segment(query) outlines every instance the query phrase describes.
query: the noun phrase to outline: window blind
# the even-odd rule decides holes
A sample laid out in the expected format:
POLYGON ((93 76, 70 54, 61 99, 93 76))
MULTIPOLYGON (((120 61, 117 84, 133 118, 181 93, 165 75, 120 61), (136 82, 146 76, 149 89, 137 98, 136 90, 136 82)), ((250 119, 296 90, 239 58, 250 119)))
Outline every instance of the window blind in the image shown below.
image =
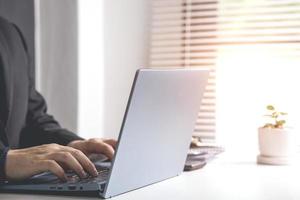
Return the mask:
MULTIPOLYGON (((200 109, 199 115, 195 126, 195 130, 194 134, 203 138, 214 138, 216 128, 216 73, 219 68, 226 68, 225 63, 227 58, 232 58, 239 56, 244 52, 246 54, 250 52, 260 51, 269 52, 269 58, 273 56, 280 57, 291 60, 300 60, 300 0, 153 0, 153 7, 150 64, 151 67, 207 67, 211 69, 210 77, 208 83, 200 109)), ((250 59, 252 55, 248 55, 250 59)))
POLYGON ((214 139, 215 135, 216 115, 215 116, 216 99, 215 90, 216 86, 215 75, 216 46, 207 42, 207 41, 216 37, 217 19, 217 1, 198 1, 176 0, 153 0, 153 6, 151 43, 150 66, 153 67, 198 67, 210 68, 211 70, 209 78, 196 122, 195 126, 194 135, 201 137, 203 139, 214 139))

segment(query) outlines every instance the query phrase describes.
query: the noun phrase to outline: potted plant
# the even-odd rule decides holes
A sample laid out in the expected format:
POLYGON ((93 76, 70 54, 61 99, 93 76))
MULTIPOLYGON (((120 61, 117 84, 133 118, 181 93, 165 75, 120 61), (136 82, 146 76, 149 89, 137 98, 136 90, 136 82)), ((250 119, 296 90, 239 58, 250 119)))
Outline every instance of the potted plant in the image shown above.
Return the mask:
POLYGON ((293 152, 293 146, 294 139, 292 129, 286 126, 286 119, 287 113, 277 111, 274 106, 268 104, 267 109, 268 113, 265 115, 268 119, 268 122, 263 126, 258 129, 259 148, 260 154, 257 158, 257 162, 263 164, 284 165, 291 163, 291 156, 293 152))

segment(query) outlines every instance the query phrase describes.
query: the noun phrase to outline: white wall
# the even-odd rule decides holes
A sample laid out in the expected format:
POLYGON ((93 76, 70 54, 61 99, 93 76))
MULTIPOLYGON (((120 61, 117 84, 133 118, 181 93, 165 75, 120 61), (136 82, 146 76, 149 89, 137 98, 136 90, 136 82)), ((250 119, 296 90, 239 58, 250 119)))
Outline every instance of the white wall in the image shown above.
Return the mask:
POLYGON ((136 69, 148 65, 148 54, 151 8, 151 1, 147 0, 128 0, 124 1, 110 0, 98 1, 100 0, 79 0, 79 116, 78 120, 79 124, 79 134, 84 137, 112 137, 116 138, 118 135, 134 75, 136 69))
POLYGON ((58 120, 62 126, 72 131, 77 131, 77 82, 78 84, 77 75, 77 20, 77 2, 73 0, 35 0, 35 24, 36 28, 35 32, 36 66, 36 86, 46 99, 48 106, 48 112, 58 120))
POLYGON ((83 137, 117 137, 119 132, 131 86, 136 69, 142 66, 147 66, 148 60, 148 50, 151 8, 151 0, 128 0, 124 1, 110 0, 35 0, 36 30, 36 44, 37 84, 38 88, 45 97, 49 106, 49 112, 60 122, 62 126, 76 132, 83 137))
POLYGON ((78 133, 82 136, 88 138, 97 136, 101 134, 103 130, 104 89, 104 33, 103 20, 104 16, 103 11, 103 1, 95 0, 91 0, 87 1, 83 0, 78 0, 78 21, 79 47, 78 45, 79 53, 79 63, 78 78, 79 82, 78 87, 79 92, 78 99, 78 133))
POLYGON ((104 129, 104 136, 117 136, 121 125, 134 76, 136 69, 148 65, 149 45, 150 38, 151 6, 151 1, 147 0, 129 0, 125 1, 111 0, 106 0, 104 6, 104 11, 105 15, 104 22, 104 31, 105 41, 104 45, 105 49, 105 86, 104 129))

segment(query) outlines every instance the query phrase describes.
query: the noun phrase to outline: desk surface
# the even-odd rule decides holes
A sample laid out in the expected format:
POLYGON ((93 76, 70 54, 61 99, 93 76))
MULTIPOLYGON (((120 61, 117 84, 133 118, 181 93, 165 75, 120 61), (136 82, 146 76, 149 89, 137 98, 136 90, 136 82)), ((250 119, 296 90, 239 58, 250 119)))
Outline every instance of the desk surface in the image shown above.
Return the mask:
MULTIPOLYGON (((203 169, 191 172, 186 172, 179 176, 150 186, 134 191, 112 198, 112 200, 160 200, 184 200, 182 199, 194 200, 198 199, 213 200, 225 199, 232 200, 300 200, 300 165, 284 166, 278 166, 256 165, 255 160, 249 161, 243 161, 237 162, 224 159, 225 155, 221 154, 219 158, 206 165, 203 169)), ((0 194, 0 199, 11 200, 36 200, 81 199, 93 199, 95 198, 56 196, 52 195, 36 195, 14 194, 0 194)))

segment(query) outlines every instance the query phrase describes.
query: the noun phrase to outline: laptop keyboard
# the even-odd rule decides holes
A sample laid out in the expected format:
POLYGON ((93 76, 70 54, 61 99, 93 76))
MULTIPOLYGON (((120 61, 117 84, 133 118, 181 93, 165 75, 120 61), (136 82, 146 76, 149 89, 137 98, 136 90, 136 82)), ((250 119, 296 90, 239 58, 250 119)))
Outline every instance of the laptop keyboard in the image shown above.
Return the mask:
POLYGON ((6 181, 6 183, 11 184, 59 184, 63 183, 66 184, 82 183, 103 182, 107 180, 108 178, 110 169, 108 168, 97 168, 98 173, 97 177, 90 176, 90 175, 83 179, 78 176, 78 175, 71 171, 66 172, 67 180, 67 182, 63 182, 50 172, 47 172, 40 174, 34 176, 29 179, 25 180, 26 181, 17 182, 11 181, 13 182, 6 181))
POLYGON ((73 184, 76 183, 82 183, 97 182, 101 182, 107 180, 109 173, 109 169, 107 168, 103 168, 105 169, 97 169, 98 173, 98 176, 96 177, 90 176, 90 175, 85 178, 81 178, 76 174, 73 173, 67 174, 67 183, 73 184))

